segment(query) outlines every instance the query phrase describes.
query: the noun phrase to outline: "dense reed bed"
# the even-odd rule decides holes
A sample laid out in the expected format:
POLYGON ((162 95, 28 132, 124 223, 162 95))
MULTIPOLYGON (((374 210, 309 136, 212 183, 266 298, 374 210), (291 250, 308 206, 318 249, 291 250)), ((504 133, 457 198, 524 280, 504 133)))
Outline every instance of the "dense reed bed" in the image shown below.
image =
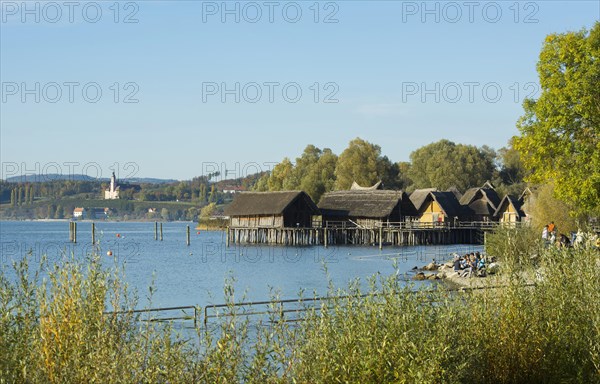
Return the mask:
MULTIPOLYGON (((98 256, 92 255, 86 260, 65 259, 59 266, 42 264, 38 269, 28 265, 28 257, 15 264, 10 280, 5 269, 0 275, 0 383, 190 383, 194 382, 217 383, 331 383, 340 382, 373 383, 395 382, 422 383, 600 383, 600 253, 595 249, 562 249, 541 247, 524 232, 506 231, 489 237, 489 252, 494 252, 503 262, 503 288, 449 292, 443 284, 416 291, 395 276, 373 277, 365 291, 357 281, 344 288, 331 287, 329 295, 342 297, 322 302, 295 316, 297 322, 281 322, 276 310, 264 324, 255 324, 232 304, 218 322, 218 329, 209 331, 199 326, 192 337, 178 335, 169 325, 140 321, 139 315, 129 314, 108 315, 106 310, 134 308, 139 300, 128 290, 122 269, 102 267, 98 256)), ((225 285, 225 300, 233 304, 235 298, 232 285, 225 285)))

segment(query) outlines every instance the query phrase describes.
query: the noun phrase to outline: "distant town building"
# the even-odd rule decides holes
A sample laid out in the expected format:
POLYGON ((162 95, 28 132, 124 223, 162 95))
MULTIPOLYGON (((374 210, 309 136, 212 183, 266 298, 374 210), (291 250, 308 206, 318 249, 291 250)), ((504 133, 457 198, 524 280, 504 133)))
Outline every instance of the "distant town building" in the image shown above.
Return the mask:
POLYGON ((117 184, 115 173, 113 172, 110 180, 110 184, 109 189, 105 190, 104 197, 106 199, 118 199, 119 197, 120 188, 117 184))
POLYGON ((239 193, 245 191, 245 188, 241 186, 224 186, 223 189, 223 193, 234 194, 239 193))
POLYGON ((73 218, 83 218, 85 213, 85 208, 75 208, 73 212, 73 218))
POLYGON ((148 213, 157 213, 157 209, 155 208, 148 208, 148 213))

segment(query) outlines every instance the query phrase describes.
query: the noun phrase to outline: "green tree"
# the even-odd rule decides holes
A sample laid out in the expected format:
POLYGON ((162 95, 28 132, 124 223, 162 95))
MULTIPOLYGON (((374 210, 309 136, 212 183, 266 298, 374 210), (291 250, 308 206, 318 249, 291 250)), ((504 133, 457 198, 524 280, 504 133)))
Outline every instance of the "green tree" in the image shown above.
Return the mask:
POLYGON ((256 183, 253 188, 253 190, 258 191, 268 191, 269 187, 268 183, 270 178, 270 173, 265 173, 264 175, 260 177, 256 183))
POLYGON ((65 217, 65 213, 64 209, 62 205, 58 205, 56 209, 56 211, 54 217, 57 219, 62 219, 65 217))
POLYGON ((286 156, 283 161, 275 166, 268 181, 268 190, 273 191, 278 191, 290 189, 296 189, 292 182, 292 178, 293 166, 290 160, 286 156))
POLYGON ((531 212, 527 212, 532 218, 532 224, 534 228, 541 232, 543 227, 553 221, 557 226, 559 233, 563 233, 568 235, 572 231, 576 231, 578 227, 576 218, 569 214, 569 206, 564 202, 553 197, 554 186, 551 184, 546 184, 539 187, 536 193, 536 197, 531 207, 531 212))
POLYGON ((356 138, 350 142, 348 147, 341 153, 338 159, 335 171, 336 181, 335 188, 339 190, 344 190, 349 189, 354 181, 363 186, 370 186, 381 180, 384 180, 388 175, 390 163, 387 157, 381 157, 381 150, 380 146, 373 144, 359 138, 356 138))
POLYGON ((397 183, 399 189, 410 190, 410 187, 413 183, 412 179, 410 179, 409 174, 410 166, 411 166, 410 162, 400 162, 396 164, 398 171, 397 183))
POLYGON ((296 159, 296 163, 289 181, 289 185, 308 193, 314 201, 318 201, 323 193, 332 190, 335 182, 335 169, 337 162, 337 156, 328 148, 322 150, 312 145, 308 145, 301 156, 296 159))
POLYGON ((218 193, 215 185, 213 184, 211 187, 210 193, 209 196, 208 201, 212 203, 216 203, 218 200, 218 193))
POLYGON ((306 191, 316 203, 318 202, 323 194, 334 189, 336 179, 335 176, 335 171, 338 159, 337 155, 334 154, 331 149, 325 148, 320 154, 318 159, 310 168, 303 178, 300 185, 300 189, 306 191))
POLYGON ((56 208, 56 206, 52 204, 51 204, 47 206, 46 218, 51 219, 55 218, 56 208))
POLYGON ((12 189, 11 190, 11 198, 10 205, 13 207, 17 206, 16 205, 16 192, 14 188, 12 189))
POLYGON ((204 183, 200 185, 199 195, 199 199, 201 203, 207 202, 208 198, 208 196, 206 184, 205 185, 204 183))
POLYGON ((209 219, 213 214, 216 210, 216 204, 214 203, 210 203, 202 208, 200 212, 200 219, 209 219))
POLYGON ((518 195, 526 188, 525 177, 527 176, 527 172, 524 166, 519 152, 512 146, 513 139, 510 140, 509 146, 501 148, 497 153, 497 159, 499 170, 497 182, 499 182, 497 190, 500 194, 518 195))
POLYGON ((548 35, 540 53, 537 69, 542 92, 537 100, 528 99, 523 102, 524 113, 517 124, 522 136, 515 138, 515 147, 522 155, 523 164, 532 172, 528 180, 534 183, 553 182, 556 196, 570 205, 576 212, 600 212, 600 85, 600 21, 589 31, 572 32, 548 35))
POLYGON ((29 191, 29 203, 32 204, 33 204, 34 200, 34 191, 33 186, 30 186, 29 191))
POLYGON ((479 186, 493 178, 495 169, 494 160, 495 154, 491 148, 487 147, 478 148, 472 145, 456 144, 448 140, 444 139, 437 142, 426 145, 412 152, 410 156, 411 164, 408 170, 408 176, 413 182, 412 188, 428 188, 432 187, 444 190, 454 186, 463 191, 471 187, 479 186))

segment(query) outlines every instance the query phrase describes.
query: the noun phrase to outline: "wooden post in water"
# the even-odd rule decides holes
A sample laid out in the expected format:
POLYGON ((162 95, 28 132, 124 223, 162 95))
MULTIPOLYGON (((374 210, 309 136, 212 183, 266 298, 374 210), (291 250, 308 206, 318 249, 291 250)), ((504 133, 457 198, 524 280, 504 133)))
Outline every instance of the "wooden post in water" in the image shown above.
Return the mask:
POLYGON ((163 241, 163 224, 161 221, 160 226, 160 241, 163 241))
POLYGON ((187 230, 186 228, 187 234, 187 240, 186 242, 187 246, 190 246, 190 227, 191 226, 187 225, 187 230))
POLYGON ((92 245, 95 245, 96 241, 95 243, 95 224, 93 221, 91 224, 92 241, 92 245))
POLYGON ((69 221, 69 242, 72 242, 73 238, 72 237, 72 230, 73 222, 71 221, 69 221))
POLYGON ((328 240, 327 231, 327 227, 324 227, 324 247, 327 248, 328 246, 328 240))
POLYGON ((379 248, 381 251, 382 247, 382 228, 380 225, 379 232, 379 248))
POLYGON ((230 244, 229 227, 229 226, 227 226, 226 229, 226 245, 228 248, 230 244))
POLYGON ((73 222, 73 243, 77 243, 77 223, 75 222, 73 222))
POLYGON ((154 239, 157 240, 158 240, 158 222, 155 221, 154 232, 154 239))

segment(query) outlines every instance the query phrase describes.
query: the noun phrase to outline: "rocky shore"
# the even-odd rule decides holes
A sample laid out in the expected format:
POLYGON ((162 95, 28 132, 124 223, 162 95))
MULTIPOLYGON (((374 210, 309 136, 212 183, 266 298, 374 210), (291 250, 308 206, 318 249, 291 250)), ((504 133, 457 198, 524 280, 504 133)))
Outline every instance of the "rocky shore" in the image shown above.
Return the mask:
POLYGON ((442 280, 452 287, 459 287, 472 288, 483 287, 497 284, 499 279, 496 274, 488 274, 484 277, 478 276, 474 273, 471 277, 461 277, 460 272, 454 271, 452 260, 444 263, 439 264, 432 262, 421 268, 416 267, 412 269, 416 272, 412 279, 417 281, 430 280, 442 280))

